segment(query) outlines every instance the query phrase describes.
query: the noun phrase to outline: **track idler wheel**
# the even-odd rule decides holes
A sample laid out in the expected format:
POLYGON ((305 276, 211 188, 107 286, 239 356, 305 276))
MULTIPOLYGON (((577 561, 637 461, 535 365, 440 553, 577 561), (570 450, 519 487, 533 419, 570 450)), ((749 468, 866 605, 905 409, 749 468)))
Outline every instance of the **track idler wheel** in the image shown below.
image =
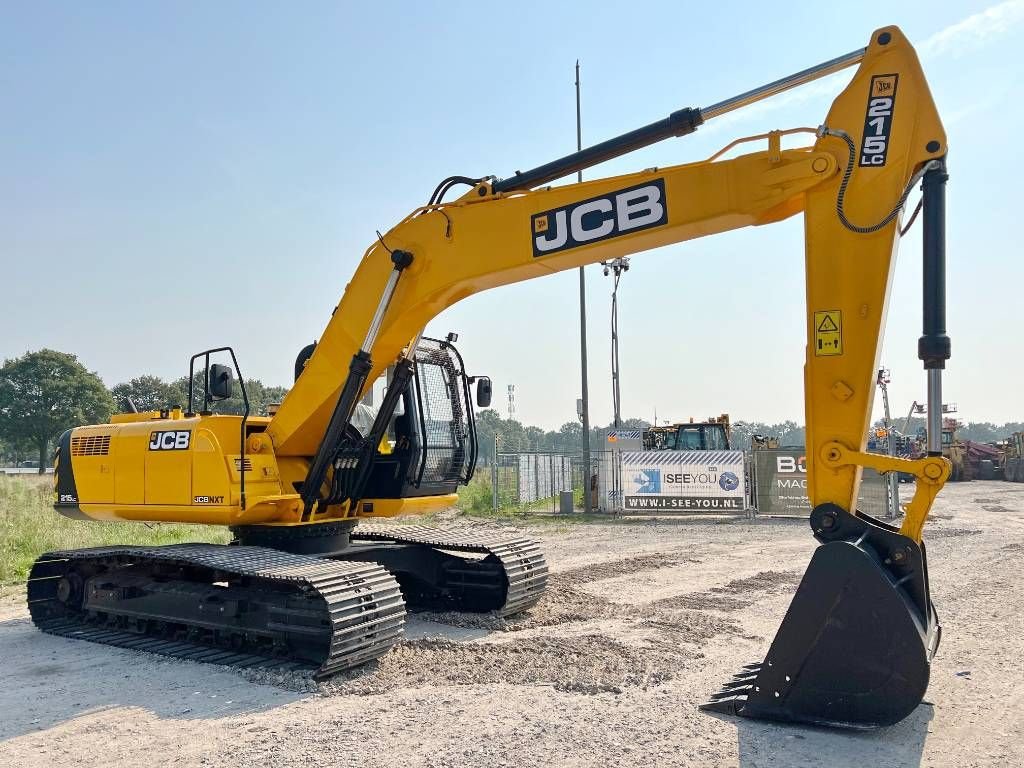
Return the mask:
POLYGON ((921 702, 928 685, 931 660, 942 634, 929 594, 925 547, 898 533, 897 529, 863 514, 853 515, 831 504, 818 506, 809 518, 815 536, 822 544, 815 552, 763 663, 747 666, 701 709, 759 719, 863 729, 895 724, 910 714, 921 702))

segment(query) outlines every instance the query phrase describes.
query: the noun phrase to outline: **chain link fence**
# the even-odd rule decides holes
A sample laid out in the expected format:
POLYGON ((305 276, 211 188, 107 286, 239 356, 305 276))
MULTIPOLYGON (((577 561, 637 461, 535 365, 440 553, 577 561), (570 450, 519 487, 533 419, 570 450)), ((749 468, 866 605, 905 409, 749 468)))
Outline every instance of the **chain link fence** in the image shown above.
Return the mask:
POLYGON ((499 453, 494 461, 478 466, 473 478, 467 489, 461 494, 463 506, 476 513, 491 512, 509 514, 576 512, 583 512, 585 473, 580 455, 548 452, 527 452, 523 453, 499 453))
MULTIPOLYGON (((469 486, 460 493, 460 506, 472 514, 551 514, 584 512, 585 494, 589 495, 589 512, 623 513, 620 454, 614 451, 596 451, 591 454, 590 472, 584 472, 582 455, 556 452, 518 452, 498 453, 495 460, 479 464, 469 486)), ((747 498, 743 514, 805 516, 811 511, 806 492, 806 472, 802 452, 782 449, 744 452, 747 498)), ((857 509, 877 517, 886 517, 886 480, 872 470, 864 469, 857 509)))

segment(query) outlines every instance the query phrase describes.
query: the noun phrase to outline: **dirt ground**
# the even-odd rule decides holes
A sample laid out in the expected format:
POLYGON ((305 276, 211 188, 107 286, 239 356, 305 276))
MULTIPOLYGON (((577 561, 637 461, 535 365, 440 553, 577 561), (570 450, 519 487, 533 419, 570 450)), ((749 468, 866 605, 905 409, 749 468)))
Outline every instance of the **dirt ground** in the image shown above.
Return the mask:
POLYGON ((924 704, 898 726, 864 733, 778 725, 699 712, 695 707, 745 663, 762 660, 815 544, 804 521, 680 520, 618 524, 544 524, 530 529, 544 543, 553 575, 548 596, 530 612, 507 622, 488 617, 416 616, 410 620, 408 639, 377 662, 318 686, 302 676, 247 673, 46 636, 34 630, 21 604, 0 603, 0 766, 466 766, 831 766, 1024 766, 1024 611, 1024 486, 992 481, 947 485, 926 528, 933 596, 945 629, 924 704))

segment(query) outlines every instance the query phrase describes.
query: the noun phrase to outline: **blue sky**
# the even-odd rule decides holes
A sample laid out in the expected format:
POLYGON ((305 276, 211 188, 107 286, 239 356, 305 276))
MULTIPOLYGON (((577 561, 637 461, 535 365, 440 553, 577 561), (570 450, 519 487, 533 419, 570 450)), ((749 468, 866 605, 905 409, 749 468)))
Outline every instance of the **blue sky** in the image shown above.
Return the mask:
MULTIPOLYGON (((0 5, 0 264, 5 288, 0 357, 46 346, 75 353, 110 385, 142 373, 179 377, 192 351, 228 343, 235 347, 246 375, 286 385, 297 350, 319 335, 375 229, 385 230, 428 197, 437 181, 450 174, 507 176, 575 149, 573 63, 583 62, 584 143, 595 142, 660 118, 682 106, 703 106, 864 45, 872 29, 896 22, 917 45, 949 135, 949 331, 954 343, 945 390, 966 420, 1024 420, 1021 299, 1024 274, 1016 225, 1020 180, 1014 140, 1024 117, 1024 2, 901 2, 875 14, 838 4, 772 4, 608 3, 240 3, 33 3, 0 5)), ((799 217, 771 227, 745 230, 638 255, 619 289, 623 414, 678 419, 728 411, 737 419, 802 421, 803 300, 802 225, 799 217)), ((470 369, 493 375, 499 402, 514 382, 520 419, 552 428, 574 418, 579 379, 577 275, 574 271, 472 297, 438 317, 430 331, 458 331, 470 369)), ((587 171, 588 178, 703 158, 738 136, 819 123, 848 75, 842 75, 711 123, 690 138, 670 141, 587 171)), ((920 229, 903 240, 884 345, 895 412, 924 397, 924 376, 915 352, 920 329, 920 229)), ((587 270, 593 422, 610 421, 609 278, 587 270)))

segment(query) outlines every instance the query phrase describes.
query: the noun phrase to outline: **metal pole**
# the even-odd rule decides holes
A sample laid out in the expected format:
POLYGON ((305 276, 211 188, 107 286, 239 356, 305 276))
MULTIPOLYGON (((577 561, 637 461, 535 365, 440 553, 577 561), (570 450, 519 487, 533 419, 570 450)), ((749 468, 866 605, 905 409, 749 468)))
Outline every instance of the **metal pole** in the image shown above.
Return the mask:
POLYGON ((492 480, 492 509, 496 514, 499 509, 498 478, 498 435, 496 431, 493 440, 493 450, 492 470, 491 474, 492 480))
POLYGON ((909 412, 905 421, 903 425, 902 432, 904 435, 908 435, 909 431, 909 428, 913 414, 917 410, 918 404, 916 399, 912 404, 909 412))
MULTIPOLYGON (((878 371, 878 384, 882 391, 884 410, 884 421, 887 437, 887 453, 890 458, 895 456, 893 441, 891 414, 887 388, 887 378, 885 368, 878 371)), ((886 503, 886 514, 888 519, 894 519, 898 514, 899 508, 898 499, 898 474, 889 471, 886 475, 887 492, 886 503)))
MULTIPOLYGON (((589 408, 586 300, 586 287, 584 266, 579 266, 581 374, 581 396, 582 402, 581 415, 583 435, 583 463, 584 467, 583 478, 584 493, 583 506, 584 513, 590 513, 590 495, 589 491, 591 458, 589 408)), ((579 60, 576 60, 575 74, 577 151, 582 148, 580 70, 579 60)), ((583 179, 582 168, 576 173, 580 184, 583 179)))
POLYGON ((621 422, 620 401, 619 356, 618 333, 617 322, 618 318, 617 305, 617 290, 620 277, 620 272, 616 270, 614 278, 614 284, 612 296, 612 380, 613 396, 614 428, 618 430, 621 422))

